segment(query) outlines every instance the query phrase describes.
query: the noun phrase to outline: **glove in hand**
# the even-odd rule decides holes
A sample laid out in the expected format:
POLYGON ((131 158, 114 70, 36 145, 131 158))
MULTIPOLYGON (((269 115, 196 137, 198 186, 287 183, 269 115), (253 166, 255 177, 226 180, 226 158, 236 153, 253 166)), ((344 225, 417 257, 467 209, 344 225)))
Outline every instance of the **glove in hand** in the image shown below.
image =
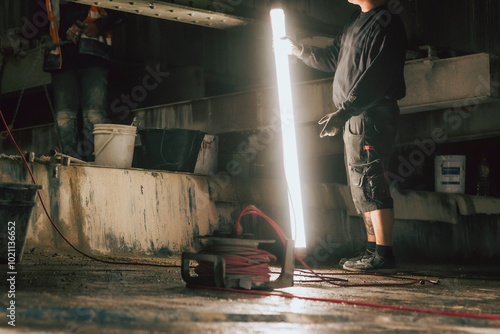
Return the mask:
POLYGON ((288 36, 285 36, 280 39, 285 43, 286 43, 287 49, 287 53, 294 56, 298 58, 301 56, 304 50, 304 46, 296 41, 292 39, 288 36))
POLYGON ((323 128, 320 134, 320 138, 327 136, 334 136, 338 134, 342 129, 349 117, 346 111, 342 109, 337 111, 326 115, 318 121, 318 124, 322 125, 324 124, 323 128))
POLYGON ((83 31, 83 29, 75 24, 74 24, 67 30, 66 35, 67 40, 72 42, 75 44, 77 44, 80 38, 83 31))

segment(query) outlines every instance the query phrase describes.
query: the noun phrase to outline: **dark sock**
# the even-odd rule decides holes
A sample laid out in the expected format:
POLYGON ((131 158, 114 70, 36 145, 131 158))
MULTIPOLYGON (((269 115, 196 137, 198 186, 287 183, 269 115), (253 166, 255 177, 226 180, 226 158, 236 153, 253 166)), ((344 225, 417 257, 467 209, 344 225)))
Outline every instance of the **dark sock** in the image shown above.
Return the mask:
POLYGON ((392 258, 393 256, 392 250, 392 246, 386 246, 376 244, 376 250, 378 254, 384 258, 392 258))
POLYGON ((374 253, 376 249, 376 242, 368 242, 367 240, 366 245, 366 251, 367 249, 370 253, 374 253))

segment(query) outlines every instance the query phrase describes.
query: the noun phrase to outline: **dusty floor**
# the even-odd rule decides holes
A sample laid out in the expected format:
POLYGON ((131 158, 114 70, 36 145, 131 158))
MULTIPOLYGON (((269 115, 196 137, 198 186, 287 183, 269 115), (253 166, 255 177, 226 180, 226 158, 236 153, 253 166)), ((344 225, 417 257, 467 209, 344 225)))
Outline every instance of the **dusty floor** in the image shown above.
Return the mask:
MULTIPOLYGON (((163 268, 104 264, 90 260, 79 255, 39 254, 25 254, 22 263, 16 266, 15 305, 16 327, 9 326, 6 321, 7 297, 7 292, 3 282, 0 315, 0 333, 250 333, 364 333, 368 332, 395 333, 500 333, 500 320, 492 320, 385 309, 356 305, 239 293, 187 288, 181 277, 179 268, 163 268)), ((274 291, 291 295, 352 301, 473 314, 500 316, 500 268, 496 266, 431 265, 401 264, 401 274, 405 276, 440 280, 437 286, 429 283, 392 287, 338 287, 323 283, 297 283, 292 287, 274 291)), ((347 278, 350 283, 381 283, 402 282, 383 277, 346 275, 342 270, 329 268, 328 272, 339 273, 338 277, 347 278)), ((180 264, 180 258, 156 259, 155 263, 180 264)), ((6 281, 7 265, 1 265, 2 282, 6 281)), ((138 261, 153 261, 149 259, 134 259, 138 261)))

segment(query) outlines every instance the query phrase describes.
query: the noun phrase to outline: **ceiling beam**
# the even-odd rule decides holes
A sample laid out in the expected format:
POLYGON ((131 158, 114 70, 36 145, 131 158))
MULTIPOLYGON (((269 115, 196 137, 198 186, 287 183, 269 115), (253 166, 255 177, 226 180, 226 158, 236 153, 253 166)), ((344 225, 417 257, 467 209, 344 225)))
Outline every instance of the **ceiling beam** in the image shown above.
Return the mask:
POLYGON ((219 29, 227 29, 239 26, 243 26, 248 24, 253 21, 250 19, 210 10, 186 6, 181 5, 159 0, 68 0, 66 1, 89 5, 95 5, 104 8, 146 16, 190 24, 219 29))

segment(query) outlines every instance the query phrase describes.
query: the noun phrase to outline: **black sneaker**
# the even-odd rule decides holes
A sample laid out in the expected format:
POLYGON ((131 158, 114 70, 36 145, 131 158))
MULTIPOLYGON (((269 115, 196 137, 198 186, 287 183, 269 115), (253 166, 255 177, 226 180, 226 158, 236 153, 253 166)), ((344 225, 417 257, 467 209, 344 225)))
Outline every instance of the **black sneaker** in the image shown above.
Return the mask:
POLYGON ((361 272, 380 273, 387 274, 394 274, 397 272, 396 267, 396 262, 394 257, 388 258, 384 258, 375 252, 370 259, 362 261, 361 260, 355 261, 348 261, 343 264, 343 269, 350 271, 361 272))
POLYGON ((342 266, 347 262, 367 261, 368 260, 372 257, 374 253, 369 251, 370 250, 365 249, 363 252, 359 253, 359 255, 355 257, 351 258, 343 258, 339 261, 339 265, 342 266))

